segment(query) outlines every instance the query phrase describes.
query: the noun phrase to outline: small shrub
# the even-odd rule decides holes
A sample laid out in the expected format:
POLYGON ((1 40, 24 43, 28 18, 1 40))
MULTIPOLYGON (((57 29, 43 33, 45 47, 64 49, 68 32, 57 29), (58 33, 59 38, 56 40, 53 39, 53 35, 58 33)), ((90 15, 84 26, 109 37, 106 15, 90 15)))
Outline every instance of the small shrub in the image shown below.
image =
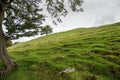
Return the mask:
POLYGON ((6 46, 9 47, 13 45, 12 41, 10 39, 6 41, 6 46))

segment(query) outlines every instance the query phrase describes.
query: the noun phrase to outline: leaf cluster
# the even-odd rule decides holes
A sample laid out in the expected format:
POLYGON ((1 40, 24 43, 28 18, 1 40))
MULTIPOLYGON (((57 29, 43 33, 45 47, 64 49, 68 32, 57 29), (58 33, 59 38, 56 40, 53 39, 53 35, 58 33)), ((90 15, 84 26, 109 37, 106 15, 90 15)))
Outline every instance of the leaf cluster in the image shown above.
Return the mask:
POLYGON ((54 29, 49 26, 51 25, 47 25, 43 27, 41 27, 41 35, 47 34, 45 35, 47 35, 53 32, 52 30, 54 29))
POLYGON ((6 36, 12 39, 18 39, 19 37, 28 36, 32 36, 36 35, 42 31, 40 31, 41 27, 41 26, 46 19, 48 15, 50 15, 52 19, 52 22, 55 24, 57 24, 57 22, 62 22, 61 17, 64 16, 64 17, 68 14, 68 10, 65 3, 67 2, 68 3, 71 10, 75 12, 77 12, 82 11, 81 4, 84 2, 81 0, 5 0, 7 4, 5 5, 10 4, 11 7, 7 7, 6 11, 5 12, 4 25, 6 26, 6 30, 7 30, 5 34, 6 34, 6 36), (47 16, 46 14, 47 12, 47 16))

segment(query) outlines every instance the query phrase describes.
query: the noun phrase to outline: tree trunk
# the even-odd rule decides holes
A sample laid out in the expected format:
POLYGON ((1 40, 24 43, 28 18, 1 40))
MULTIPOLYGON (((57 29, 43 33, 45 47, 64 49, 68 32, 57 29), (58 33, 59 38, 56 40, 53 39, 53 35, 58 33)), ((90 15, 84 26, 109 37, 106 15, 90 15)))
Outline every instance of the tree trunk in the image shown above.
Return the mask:
POLYGON ((3 75, 7 73, 12 69, 14 68, 16 64, 15 63, 10 57, 7 52, 6 45, 5 36, 2 28, 2 24, 4 16, 4 11, 0 11, 0 57, 4 65, 4 68, 0 70, 0 75, 3 75))

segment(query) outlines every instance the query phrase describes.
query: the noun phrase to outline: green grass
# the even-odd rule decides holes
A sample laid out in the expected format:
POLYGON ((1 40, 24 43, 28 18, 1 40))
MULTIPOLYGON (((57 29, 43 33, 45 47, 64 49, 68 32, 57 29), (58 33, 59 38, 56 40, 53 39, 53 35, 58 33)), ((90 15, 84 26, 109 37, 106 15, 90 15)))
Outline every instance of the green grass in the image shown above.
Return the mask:
POLYGON ((37 39, 22 43, 20 43, 8 48, 8 51, 10 55, 18 64, 18 68, 13 71, 9 74, 0 78, 0 80, 86 80, 91 76, 95 76, 99 80, 120 80, 120 23, 116 23, 114 24, 106 25, 98 27, 90 28, 80 28, 65 32, 57 33, 42 37, 37 39), (70 73, 64 73, 60 74, 60 72, 70 67, 75 68, 75 71, 70 73))

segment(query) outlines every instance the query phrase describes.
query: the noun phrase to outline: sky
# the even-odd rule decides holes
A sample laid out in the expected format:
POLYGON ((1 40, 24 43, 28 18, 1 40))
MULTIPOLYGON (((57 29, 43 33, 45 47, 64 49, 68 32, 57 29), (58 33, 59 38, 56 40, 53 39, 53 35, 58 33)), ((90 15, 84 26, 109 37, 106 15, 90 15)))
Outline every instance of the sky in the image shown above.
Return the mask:
MULTIPOLYGON (((53 26, 53 31, 54 33, 59 32, 65 31, 77 28, 86 27, 86 28, 89 27, 95 27, 100 25, 109 24, 117 22, 120 22, 120 0, 84 0, 84 2, 82 6, 82 7, 84 10, 84 12, 75 13, 73 12, 69 12, 67 16, 62 19, 63 22, 62 23, 58 23, 58 25, 53 25, 49 19, 48 20, 48 21, 44 23, 47 24, 51 25, 52 28, 53 26)), ((19 40, 15 40, 12 42, 22 42, 30 40, 41 36, 39 35, 34 37, 30 37, 28 38, 29 37, 20 38, 19 40)))

